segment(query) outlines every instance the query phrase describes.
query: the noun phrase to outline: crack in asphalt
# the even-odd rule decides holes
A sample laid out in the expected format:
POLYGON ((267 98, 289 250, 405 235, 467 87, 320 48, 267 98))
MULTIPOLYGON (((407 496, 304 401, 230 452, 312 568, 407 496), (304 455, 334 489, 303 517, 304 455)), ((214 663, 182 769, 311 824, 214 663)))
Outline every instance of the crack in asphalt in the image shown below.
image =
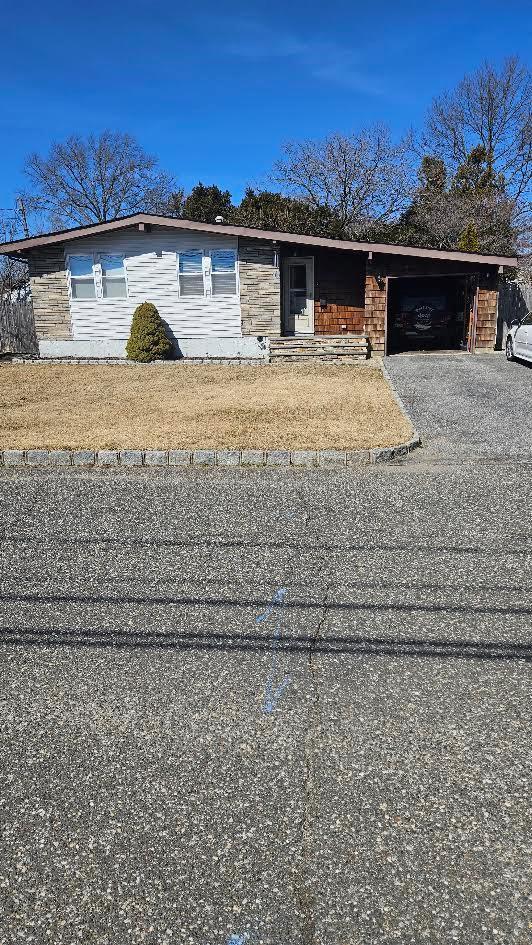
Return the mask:
MULTIPOLYGON (((376 611, 352 622, 341 608, 347 582, 366 577, 354 599, 367 598, 368 576, 387 590, 386 603, 456 598, 461 607, 470 581, 482 579, 482 594, 501 604, 493 589, 513 580, 520 596, 531 570, 527 535, 504 515, 507 494, 522 495, 524 521, 531 503, 519 470, 505 483, 493 472, 450 482, 440 474, 419 489, 417 471, 379 468, 371 473, 380 483, 377 494, 364 472, 355 492, 316 476, 311 489, 295 490, 287 475, 281 482, 274 525, 268 508, 260 518, 260 492, 244 497, 224 492, 210 496, 212 529, 224 521, 226 501, 236 522, 233 545, 249 545, 248 504, 257 518, 256 533, 286 543, 304 521, 306 534, 288 555, 268 558, 244 572, 245 556, 228 557, 225 573, 214 556, 203 579, 204 557, 177 548, 164 564, 140 543, 144 566, 130 583, 130 549, 107 555, 107 570, 92 571, 92 548, 73 551, 62 562, 55 544, 32 542, 24 560, 2 547, 10 592, 4 621, 32 628, 40 622, 66 635, 65 620, 78 632, 85 626, 99 644, 90 654, 61 654, 54 645, 35 655, 18 643, 6 653, 3 726, 8 752, 8 850, 32 867, 20 879, 16 923, 22 937, 33 937, 37 920, 63 943, 70 933, 104 935, 111 922, 135 943, 145 936, 144 915, 153 916, 156 937, 180 915, 183 935, 206 942, 249 935, 249 942, 321 945, 325 942, 389 942, 392 928, 402 941, 412 941, 429 922, 432 943, 447 943, 454 932, 473 944, 490 937, 487 922, 504 942, 517 942, 527 922, 520 897, 526 890, 526 677, 521 666, 461 662, 477 641, 494 648, 511 632, 490 614, 473 608, 462 622, 424 610, 417 626, 392 625, 376 611), (206 597, 219 608, 218 620, 208 618, 208 633, 222 649, 235 648, 248 611, 229 612, 227 604, 267 605, 268 592, 283 583, 296 598, 287 614, 285 639, 243 634, 243 646, 278 647, 300 683, 266 722, 257 715, 257 696, 268 659, 242 660, 116 653, 109 656, 101 648, 119 621, 125 621, 122 645, 132 648, 147 619, 137 608, 153 593, 152 582, 173 584, 161 605, 206 597), (436 655, 436 664, 425 669, 411 660, 388 674, 388 661, 358 658, 345 671, 336 654, 346 636, 355 653, 436 655), (92 609, 109 601, 118 586, 132 609, 92 609), (120 889, 102 887, 111 863, 122 872, 120 889), (342 538, 356 553, 344 558, 326 547, 342 538), (398 598, 395 581, 404 581, 407 564, 413 593, 398 598), (439 648, 447 642, 461 663, 443 664, 439 648), (87 606, 73 617, 65 608, 81 594, 87 606), (381 835, 389 857, 384 865, 374 850, 381 835), (35 585, 21 602, 21 590, 31 570, 35 585), (360 713, 359 686, 366 688, 367 713, 360 713), (130 899, 127 893, 140 874, 147 879, 130 899), (87 895, 94 897, 88 920, 83 910, 87 895), (377 732, 382 741, 377 758, 372 748, 377 732), (68 908, 65 930, 56 923, 68 908), (461 535, 452 538, 460 515, 461 535), (369 745, 372 771, 365 771, 369 745), (446 541, 453 553, 442 557, 446 541)), ((30 524, 35 537, 62 528, 69 549, 79 529, 120 536, 115 507, 101 511, 91 494, 74 519, 70 488, 63 497, 44 493, 30 524)), ((142 505, 138 478, 128 477, 127 508, 119 525, 130 534, 157 536, 169 504, 165 492, 150 511, 142 505)), ((188 642, 204 647, 205 614, 190 610, 180 621, 188 642)), ((177 497, 181 533, 198 524, 198 495, 177 497)), ((165 610, 154 612, 149 638, 165 637, 165 610)), ((7 523, 15 517, 12 490, 6 490, 7 523)))

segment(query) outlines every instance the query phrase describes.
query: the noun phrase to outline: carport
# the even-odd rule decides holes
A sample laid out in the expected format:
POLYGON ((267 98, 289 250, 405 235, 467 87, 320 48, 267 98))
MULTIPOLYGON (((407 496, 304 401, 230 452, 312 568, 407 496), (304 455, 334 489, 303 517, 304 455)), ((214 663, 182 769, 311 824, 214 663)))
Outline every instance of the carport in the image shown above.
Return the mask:
POLYGON ((387 303, 387 353, 391 354, 411 351, 460 350, 467 348, 471 318, 476 298, 476 288, 470 275, 435 275, 419 277, 391 277, 388 282, 387 303))
POLYGON ((390 354, 408 352, 468 350, 494 350, 497 334, 497 309, 499 280, 504 268, 517 264, 517 258, 399 246, 393 252, 370 251, 367 258, 364 322, 372 354, 390 354))

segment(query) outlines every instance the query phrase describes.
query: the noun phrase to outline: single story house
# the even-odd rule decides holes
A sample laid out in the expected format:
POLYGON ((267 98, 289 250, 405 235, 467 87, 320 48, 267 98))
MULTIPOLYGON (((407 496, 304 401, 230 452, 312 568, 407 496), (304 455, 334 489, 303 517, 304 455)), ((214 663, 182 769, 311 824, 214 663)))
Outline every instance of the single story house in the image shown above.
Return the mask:
POLYGON ((83 358, 124 357, 133 311, 142 301, 154 302, 173 337, 177 356, 194 359, 259 359, 310 354, 367 356, 422 348, 493 349, 496 344, 498 281, 503 268, 517 266, 516 258, 384 244, 330 239, 220 224, 209 224, 140 213, 112 221, 43 235, 0 245, 0 253, 27 260, 40 357, 83 358))

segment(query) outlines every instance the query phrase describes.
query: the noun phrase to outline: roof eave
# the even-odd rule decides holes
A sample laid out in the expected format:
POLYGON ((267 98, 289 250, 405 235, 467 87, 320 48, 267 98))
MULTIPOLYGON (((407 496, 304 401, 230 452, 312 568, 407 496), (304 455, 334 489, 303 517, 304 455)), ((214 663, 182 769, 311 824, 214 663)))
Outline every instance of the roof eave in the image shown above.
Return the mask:
POLYGON ((79 238, 120 229, 125 229, 144 224, 186 230, 244 237, 252 239, 266 239, 281 243, 297 244, 381 255, 396 255, 493 266, 514 267, 518 266, 517 257, 488 255, 414 247, 397 244, 375 243, 341 240, 297 234, 220 224, 209 224, 143 213, 139 213, 105 223, 92 225, 34 237, 0 245, 0 254, 9 255, 14 254, 17 259, 42 246, 65 243, 79 238))

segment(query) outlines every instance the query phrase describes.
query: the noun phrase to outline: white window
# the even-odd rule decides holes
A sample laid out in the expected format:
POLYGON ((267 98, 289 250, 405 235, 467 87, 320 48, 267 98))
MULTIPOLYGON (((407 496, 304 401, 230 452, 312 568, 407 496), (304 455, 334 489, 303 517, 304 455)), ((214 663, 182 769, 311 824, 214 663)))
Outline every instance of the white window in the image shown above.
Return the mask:
POLYGON ((181 297, 198 296, 204 296, 206 292, 204 273, 203 254, 202 250, 191 250, 179 254, 179 292, 181 297))
POLYGON ((69 257, 69 261, 71 292, 73 299, 92 299, 96 298, 96 294, 94 270, 93 255, 78 255, 69 257))
POLYGON ((122 299, 127 298, 127 283, 123 256, 111 254, 90 255, 72 255, 68 257, 71 292, 72 298, 78 300, 105 299, 122 299))
POLYGON ((229 295, 235 295, 237 290, 236 273, 236 253, 232 250, 219 249, 211 251, 212 283, 212 296, 229 295))
POLYGON ((199 249, 194 249, 180 253, 178 263, 179 293, 181 297, 190 297, 231 296, 237 294, 237 265, 236 254, 235 250, 214 249, 206 253, 199 249))
POLYGON ((100 257, 102 289, 102 298, 127 298, 127 293, 126 277, 123 257, 119 255, 112 255, 102 254, 100 257))

